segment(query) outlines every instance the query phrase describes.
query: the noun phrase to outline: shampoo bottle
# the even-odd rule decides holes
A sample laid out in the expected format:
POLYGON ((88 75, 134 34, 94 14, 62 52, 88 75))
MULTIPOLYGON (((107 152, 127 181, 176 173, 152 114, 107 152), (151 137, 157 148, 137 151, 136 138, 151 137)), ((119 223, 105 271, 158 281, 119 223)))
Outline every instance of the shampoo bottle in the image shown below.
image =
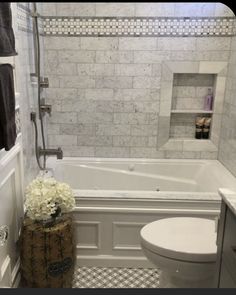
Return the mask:
POLYGON ((212 110, 213 102, 213 94, 211 88, 208 88, 208 93, 205 98, 204 103, 204 110, 208 111, 212 110))

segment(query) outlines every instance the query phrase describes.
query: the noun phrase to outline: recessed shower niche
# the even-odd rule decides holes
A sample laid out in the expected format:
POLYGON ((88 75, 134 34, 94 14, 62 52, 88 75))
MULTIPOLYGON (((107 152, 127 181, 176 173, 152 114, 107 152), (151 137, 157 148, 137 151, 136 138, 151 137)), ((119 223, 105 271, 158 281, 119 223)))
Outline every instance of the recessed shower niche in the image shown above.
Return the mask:
POLYGON ((195 139, 195 123, 197 117, 207 118, 211 118, 214 110, 215 84, 216 75, 212 74, 173 74, 173 86, 172 97, 171 112, 170 127, 170 131, 169 138, 178 138, 195 139), (209 90, 213 95, 212 107, 206 109, 205 103, 205 99, 207 95, 209 90))
POLYGON ((160 107, 158 131, 158 137, 157 150, 172 150, 178 148, 179 151, 212 151, 216 152, 218 149, 219 137, 224 98, 226 75, 227 62, 207 62, 202 61, 198 62, 163 62, 162 67, 161 93, 160 100, 160 107), (210 133, 208 139, 195 139, 196 117, 211 118, 210 123, 210 133), (204 101, 210 87, 213 97, 212 106, 209 110, 204 107, 204 101))

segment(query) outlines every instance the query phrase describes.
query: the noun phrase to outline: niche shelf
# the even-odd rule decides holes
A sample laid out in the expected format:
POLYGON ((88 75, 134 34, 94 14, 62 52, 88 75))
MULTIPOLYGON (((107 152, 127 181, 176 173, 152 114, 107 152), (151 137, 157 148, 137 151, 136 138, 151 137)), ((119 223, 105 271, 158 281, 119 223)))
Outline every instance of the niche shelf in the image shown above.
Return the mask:
POLYGON ((171 104, 170 119, 170 138, 177 138, 195 139, 195 125, 196 117, 211 117, 213 113, 213 110, 207 111, 203 109, 204 105, 204 99, 208 92, 208 88, 212 89, 214 99, 214 95, 215 75, 211 74, 187 73, 177 73, 173 75, 173 87, 171 104))
POLYGON ((193 114, 212 114, 213 112, 214 111, 199 110, 171 110, 171 113, 182 114, 182 113, 193 114))

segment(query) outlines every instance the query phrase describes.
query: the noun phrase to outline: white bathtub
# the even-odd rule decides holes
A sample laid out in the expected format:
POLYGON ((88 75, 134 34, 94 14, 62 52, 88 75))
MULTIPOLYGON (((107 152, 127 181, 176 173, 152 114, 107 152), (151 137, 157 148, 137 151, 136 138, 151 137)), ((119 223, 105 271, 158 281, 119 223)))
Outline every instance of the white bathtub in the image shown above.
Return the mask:
POLYGON ((109 190, 109 195, 114 191, 125 191, 126 193, 134 191, 147 191, 150 196, 151 191, 156 196, 158 192, 199 192, 216 193, 220 187, 226 187, 232 189, 236 189, 236 182, 233 176, 219 161, 215 160, 158 160, 136 159, 78 158, 65 158, 62 160, 51 160, 49 166, 54 169, 54 175, 57 179, 69 183, 75 191, 81 193, 87 191, 103 191, 109 190))
POLYGON ((69 183, 74 190, 76 197, 76 207, 74 215, 76 233, 78 264, 95 266, 153 267, 143 254, 140 245, 140 229, 149 222, 167 217, 190 216, 209 218, 213 219, 219 216, 221 199, 218 193, 218 188, 228 188, 236 191, 236 180, 233 176, 218 160, 168 160, 85 158, 65 158, 61 160, 49 159, 48 166, 52 168, 56 179, 69 183))

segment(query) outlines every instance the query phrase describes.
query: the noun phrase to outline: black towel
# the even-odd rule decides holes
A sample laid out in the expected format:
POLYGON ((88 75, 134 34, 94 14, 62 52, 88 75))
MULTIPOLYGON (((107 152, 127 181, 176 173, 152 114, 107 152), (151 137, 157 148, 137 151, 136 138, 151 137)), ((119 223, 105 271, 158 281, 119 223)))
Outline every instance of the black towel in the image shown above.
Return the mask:
POLYGON ((15 93, 14 88, 13 69, 12 65, 8 64, 1 64, 0 67, 0 149, 5 148, 6 151, 10 150, 14 146, 16 138, 15 110, 15 93))
POLYGON ((0 2, 0 56, 10 56, 17 55, 16 51, 15 50, 15 40, 14 33, 12 27, 12 15, 11 11, 10 2, 0 2))

